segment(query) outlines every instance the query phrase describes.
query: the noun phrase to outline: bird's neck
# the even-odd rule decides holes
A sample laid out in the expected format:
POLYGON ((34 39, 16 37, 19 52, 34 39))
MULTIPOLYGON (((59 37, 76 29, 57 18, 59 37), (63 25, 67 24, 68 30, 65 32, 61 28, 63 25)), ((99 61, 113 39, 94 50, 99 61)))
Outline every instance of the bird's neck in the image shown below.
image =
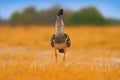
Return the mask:
POLYGON ((64 35, 64 25, 63 21, 60 23, 56 23, 55 26, 55 35, 58 36, 64 35))

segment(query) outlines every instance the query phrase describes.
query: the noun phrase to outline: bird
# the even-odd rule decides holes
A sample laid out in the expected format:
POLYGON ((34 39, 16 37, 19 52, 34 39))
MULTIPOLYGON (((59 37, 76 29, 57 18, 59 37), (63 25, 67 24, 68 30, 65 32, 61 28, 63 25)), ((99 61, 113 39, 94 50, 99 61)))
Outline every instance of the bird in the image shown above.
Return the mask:
POLYGON ((64 28, 63 15, 63 9, 60 9, 57 14, 56 16, 55 23, 55 30, 54 34, 53 34, 51 39, 50 42, 51 47, 53 47, 55 51, 55 57, 57 62, 57 49, 59 53, 63 53, 64 54, 63 58, 63 62, 65 59, 66 49, 70 47, 71 45, 71 43, 70 38, 68 34, 64 33, 64 28))

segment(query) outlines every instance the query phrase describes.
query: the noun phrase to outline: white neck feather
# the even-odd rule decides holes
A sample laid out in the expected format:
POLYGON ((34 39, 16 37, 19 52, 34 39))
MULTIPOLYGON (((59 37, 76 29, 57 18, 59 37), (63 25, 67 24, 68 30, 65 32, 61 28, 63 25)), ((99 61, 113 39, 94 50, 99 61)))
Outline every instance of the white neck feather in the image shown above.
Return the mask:
POLYGON ((57 22, 56 20, 55 27, 55 34, 56 36, 63 35, 64 35, 64 23, 62 19, 60 22, 57 22))

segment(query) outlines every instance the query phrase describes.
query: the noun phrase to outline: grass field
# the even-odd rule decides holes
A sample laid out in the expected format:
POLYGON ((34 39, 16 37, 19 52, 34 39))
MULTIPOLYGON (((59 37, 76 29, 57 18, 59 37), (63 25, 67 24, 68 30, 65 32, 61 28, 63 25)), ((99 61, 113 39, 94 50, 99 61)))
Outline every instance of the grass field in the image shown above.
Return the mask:
POLYGON ((86 27, 88 26, 82 27, 71 27, 65 27, 65 32, 70 36, 72 44, 70 48, 67 51, 66 59, 64 63, 62 60, 63 54, 58 53, 58 61, 56 64, 54 56, 53 58, 51 54, 54 54, 54 49, 50 47, 50 41, 51 37, 54 32, 54 26, 43 26, 41 27, 35 26, 24 28, 21 26, 9 28, 11 27, 7 26, 5 27, 0 27, 0 80, 120 80, 120 27, 116 26, 110 27, 111 26, 99 27, 95 27, 97 26, 91 27, 86 27))

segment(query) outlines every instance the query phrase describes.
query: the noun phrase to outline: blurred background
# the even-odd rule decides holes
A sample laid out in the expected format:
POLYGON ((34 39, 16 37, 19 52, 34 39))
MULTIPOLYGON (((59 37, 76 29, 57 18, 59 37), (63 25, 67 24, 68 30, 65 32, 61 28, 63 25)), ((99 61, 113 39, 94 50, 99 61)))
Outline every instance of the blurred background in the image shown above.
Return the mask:
POLYGON ((120 0, 0 0, 0 80, 120 80, 120 0), (51 38, 54 33, 54 26, 56 15, 60 8, 64 8, 64 15, 65 31, 69 36, 71 40, 71 47, 67 49, 66 58, 65 62, 63 62, 63 54, 58 53, 58 61, 56 64, 54 53, 54 49, 50 46, 50 42, 51 38))
POLYGON ((100 1, 96 0, 18 0, 1 0, 0 3, 0 25, 10 24, 11 25, 32 25, 30 24, 37 25, 49 25, 54 24, 55 19, 56 15, 56 14, 60 8, 63 8, 64 10, 64 17, 65 25, 115 25, 120 24, 120 14, 119 16, 120 10, 119 5, 120 1, 118 0, 98 0, 100 1))

